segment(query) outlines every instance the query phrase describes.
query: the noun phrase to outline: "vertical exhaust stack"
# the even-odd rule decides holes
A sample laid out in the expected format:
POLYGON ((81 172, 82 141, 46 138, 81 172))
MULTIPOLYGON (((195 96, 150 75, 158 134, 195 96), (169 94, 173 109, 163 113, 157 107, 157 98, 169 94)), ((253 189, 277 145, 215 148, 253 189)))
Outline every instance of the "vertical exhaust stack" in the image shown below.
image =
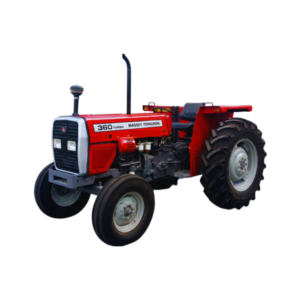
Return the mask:
POLYGON ((82 87, 78 85, 74 85, 70 87, 70 91, 71 93, 74 97, 74 109, 73 116, 75 116, 79 115, 78 112, 79 101, 79 97, 80 97, 84 90, 83 87, 82 87))
POLYGON ((130 63, 128 59, 125 55, 126 54, 122 54, 122 57, 125 61, 127 65, 127 114, 131 115, 131 67, 130 63))

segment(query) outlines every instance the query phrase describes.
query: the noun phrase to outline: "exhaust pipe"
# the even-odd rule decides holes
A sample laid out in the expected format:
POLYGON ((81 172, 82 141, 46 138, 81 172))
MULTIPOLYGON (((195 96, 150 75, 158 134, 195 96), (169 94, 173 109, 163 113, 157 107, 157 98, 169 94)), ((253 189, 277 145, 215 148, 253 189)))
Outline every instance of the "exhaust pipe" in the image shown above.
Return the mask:
POLYGON ((131 115, 131 67, 130 63, 128 59, 125 55, 126 54, 122 54, 122 57, 125 61, 127 65, 127 114, 131 115))
POLYGON ((74 109, 73 116, 78 116, 79 114, 78 115, 79 98, 83 92, 84 91, 83 87, 82 87, 78 85, 74 85, 70 87, 70 91, 71 93, 74 97, 74 109))

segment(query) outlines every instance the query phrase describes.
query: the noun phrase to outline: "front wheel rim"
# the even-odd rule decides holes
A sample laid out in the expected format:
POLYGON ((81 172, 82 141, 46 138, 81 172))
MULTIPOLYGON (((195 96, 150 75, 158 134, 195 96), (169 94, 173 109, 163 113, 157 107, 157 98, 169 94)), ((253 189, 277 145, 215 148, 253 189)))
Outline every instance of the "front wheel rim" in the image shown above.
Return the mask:
POLYGON ((247 190, 252 184, 256 176, 258 165, 258 157, 257 150, 253 142, 250 139, 246 138, 238 141, 234 147, 231 153, 229 161, 229 175, 232 187, 239 192, 243 192, 247 190))
POLYGON ((117 230, 124 233, 131 231, 139 225, 143 216, 145 208, 144 198, 139 193, 135 192, 129 192, 122 196, 116 205, 114 211, 113 218, 114 224, 117 230))
POLYGON ((54 202, 58 205, 62 207, 67 207, 73 205, 79 198, 81 194, 81 191, 73 189, 69 189, 55 184, 53 184, 51 188, 51 195, 54 202))

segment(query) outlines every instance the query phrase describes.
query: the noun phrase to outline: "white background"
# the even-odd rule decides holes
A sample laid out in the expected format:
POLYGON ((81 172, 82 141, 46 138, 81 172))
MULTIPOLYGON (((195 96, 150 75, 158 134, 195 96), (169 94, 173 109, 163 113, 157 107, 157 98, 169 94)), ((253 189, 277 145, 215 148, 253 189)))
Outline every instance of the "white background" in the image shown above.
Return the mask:
POLYGON ((1 205, 0 212, 1 246, 0 267, 0 299, 270 299, 299 299, 300 244, 299 150, 300 14, 298 1, 88 1, 3 1, 0 6, 1 176, 1 205), (81 84, 85 90, 78 107, 81 113, 123 113, 126 109, 126 66, 121 57, 122 52, 127 55, 132 65, 132 112, 141 112, 142 105, 152 101, 162 105, 182 105, 186 102, 212 101, 216 104, 240 105, 253 104, 253 112, 238 115, 256 123, 263 132, 267 152, 265 178, 255 201, 241 210, 225 211, 211 204, 203 193, 198 177, 180 181, 178 187, 156 192, 156 208, 153 220, 146 234, 137 243, 121 248, 110 247, 100 241, 93 231, 91 220, 94 195, 80 214, 70 219, 58 220, 49 218, 41 213, 35 203, 33 192, 35 180, 42 168, 52 161, 51 144, 51 128, 54 117, 73 113, 73 98, 69 91, 71 84, 81 84))

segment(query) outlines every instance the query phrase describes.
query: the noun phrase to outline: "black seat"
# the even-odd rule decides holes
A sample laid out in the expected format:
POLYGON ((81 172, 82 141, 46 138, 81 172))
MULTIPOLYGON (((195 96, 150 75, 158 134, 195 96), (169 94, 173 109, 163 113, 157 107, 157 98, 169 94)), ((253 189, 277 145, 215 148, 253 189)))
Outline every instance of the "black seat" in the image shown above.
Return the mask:
POLYGON ((183 131, 188 130, 188 129, 193 127, 194 126, 194 122, 185 123, 173 122, 172 125, 172 129, 175 129, 183 131))
POLYGON ((183 108, 179 116, 179 119, 187 121, 191 121, 189 123, 185 123, 173 122, 172 125, 172 129, 178 129, 176 130, 186 131, 193 128, 196 117, 200 106, 205 106, 205 103, 186 103, 183 108))

